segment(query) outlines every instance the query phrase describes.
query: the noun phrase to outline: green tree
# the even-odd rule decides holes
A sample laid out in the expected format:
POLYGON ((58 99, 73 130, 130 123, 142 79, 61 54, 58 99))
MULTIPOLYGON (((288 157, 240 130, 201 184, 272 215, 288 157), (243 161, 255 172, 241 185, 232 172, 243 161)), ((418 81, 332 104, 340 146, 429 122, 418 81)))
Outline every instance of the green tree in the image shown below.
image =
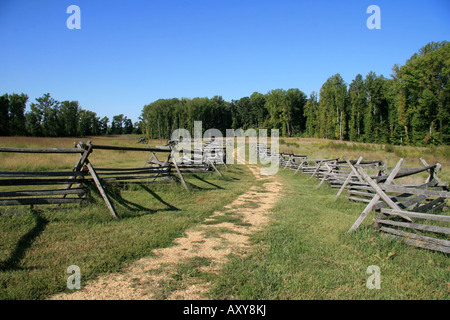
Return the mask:
POLYGON ((251 114, 253 121, 254 127, 257 128, 263 128, 265 122, 268 118, 268 111, 265 106, 266 100, 264 95, 258 92, 254 92, 250 97, 250 104, 251 114))
POLYGON ((319 110, 319 105, 317 93, 313 91, 310 96, 304 107, 305 128, 305 133, 307 137, 318 137, 318 127, 320 127, 318 114, 319 110))
POLYGON ((237 126, 245 130, 254 127, 253 119, 251 109, 251 101, 250 97, 242 97, 242 98, 237 101, 236 101, 235 105, 236 115, 239 119, 238 123, 237 121, 237 126))
POLYGON ((364 132, 363 127, 363 123, 364 113, 366 109, 367 105, 367 94, 364 82, 362 75, 358 74, 349 86, 349 102, 350 106, 349 123, 349 140, 354 141, 360 141, 364 132))
POLYGON ((365 79, 365 85, 367 92, 367 106, 364 121, 364 136, 366 142, 370 142, 387 143, 389 136, 388 113, 389 108, 386 96, 386 80, 382 75, 378 76, 373 72, 369 72, 365 79))
POLYGON ((269 115, 268 124, 268 129, 277 129, 282 131, 281 136, 288 136, 289 125, 287 124, 286 111, 286 97, 284 89, 277 89, 269 91, 266 95, 266 101, 265 106, 268 111, 269 115))
POLYGON ((407 143, 417 144, 436 143, 442 143, 446 144, 450 143, 450 94, 448 85, 450 76, 450 43, 446 41, 440 42, 431 42, 423 47, 408 60, 405 65, 401 66, 395 65, 393 69, 395 78, 399 92, 398 105, 398 111, 399 123, 404 128, 403 134, 407 143))
POLYGON ((300 90, 295 88, 287 89, 286 96, 286 103, 285 116, 286 126, 289 128, 288 133, 290 135, 299 135, 305 131, 306 124, 306 120, 304 116, 304 108, 307 101, 307 95, 300 90))
POLYGON ((388 115, 389 137, 389 143, 397 144, 401 144, 401 136, 402 130, 398 120, 399 100, 399 92, 396 83, 395 79, 386 79, 385 82, 385 97, 387 101, 388 107, 388 115))
POLYGON ((9 129, 9 99, 8 94, 3 94, 5 95, 0 96, 0 136, 6 136, 10 134, 9 129))
POLYGON ((96 113, 92 111, 80 109, 78 113, 79 118, 78 127, 78 131, 81 136, 84 136, 97 135, 101 134, 100 126, 101 126, 99 117, 97 117, 96 113))
POLYGON ((13 94, 9 96, 9 129, 11 135, 26 135, 26 120, 25 116, 26 102, 28 101, 28 97, 25 93, 20 94, 13 94))
POLYGON ((113 119, 111 125, 111 134, 115 135, 119 135, 123 133, 123 123, 124 115, 122 114, 118 114, 120 115, 113 116, 113 119))
POLYGON ((347 86, 340 74, 336 74, 326 80, 326 82, 322 85, 320 92, 319 108, 320 136, 324 138, 343 140, 346 136, 347 128, 347 106, 348 102, 347 91, 347 86))
POLYGON ((79 113, 80 109, 77 101, 63 101, 60 105, 58 120, 65 136, 76 136, 78 133, 80 117, 79 113))
POLYGON ((32 136, 43 136, 42 125, 42 118, 43 116, 42 111, 39 107, 39 106, 34 103, 30 103, 30 111, 26 113, 26 120, 27 132, 32 136))
POLYGON ((34 112, 37 118, 40 118, 41 127, 41 131, 43 136, 53 137, 57 137, 62 133, 63 129, 63 123, 58 120, 60 103, 56 100, 51 97, 48 92, 41 97, 35 99, 37 103, 33 103, 34 112))
POLYGON ((108 130, 108 128, 109 118, 105 116, 100 120, 99 121, 99 134, 103 135, 107 134, 108 130))
POLYGON ((132 120, 128 118, 125 116, 123 120, 123 133, 125 134, 129 134, 133 133, 133 124, 132 120))

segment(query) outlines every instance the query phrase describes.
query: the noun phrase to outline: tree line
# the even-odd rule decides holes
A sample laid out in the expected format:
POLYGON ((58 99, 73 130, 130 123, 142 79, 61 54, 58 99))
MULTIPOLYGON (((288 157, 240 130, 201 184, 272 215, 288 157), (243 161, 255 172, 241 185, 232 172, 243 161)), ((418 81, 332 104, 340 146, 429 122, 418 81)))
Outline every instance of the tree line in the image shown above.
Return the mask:
POLYGON ((336 74, 327 79, 318 92, 313 92, 308 96, 299 89, 275 89, 264 94, 256 92, 249 96, 227 102, 220 96, 209 98, 184 98, 160 99, 144 106, 141 115, 141 126, 144 134, 149 138, 169 139, 173 130, 179 128, 186 128, 193 134, 193 121, 203 121, 203 129, 213 128, 220 129, 225 135, 225 129, 248 129, 252 128, 279 129, 280 135, 287 137, 311 137, 386 144, 409 144, 416 145, 439 144, 450 144, 450 90, 448 85, 450 69, 450 42, 431 42, 423 47, 401 66, 395 65, 390 79, 371 71, 365 76, 358 74, 348 86, 340 75, 336 74))
POLYGON ((186 128, 193 134, 194 121, 202 121, 204 130, 214 128, 225 134, 226 129, 278 129, 282 137, 310 137, 376 143, 423 145, 432 144, 450 144, 450 90, 448 84, 450 75, 450 42, 429 42, 409 58, 403 66, 395 65, 390 79, 371 71, 365 76, 358 74, 348 86, 339 73, 328 78, 318 93, 313 91, 309 96, 297 88, 272 90, 264 94, 257 92, 238 100, 226 101, 220 96, 208 97, 160 99, 144 106, 139 120, 134 123, 123 114, 114 116, 110 123, 107 117, 100 118, 95 112, 81 108, 77 101, 57 101, 47 93, 30 104, 30 110, 26 112, 27 94, 5 94, 0 97, 0 136, 15 135, 46 136, 50 137, 116 134, 144 134, 147 138, 170 139, 173 131, 179 128, 186 128))
POLYGON ((41 97, 35 99, 37 101, 30 104, 30 110, 26 111, 26 104, 29 98, 25 93, 19 94, 13 93, 0 96, 0 136, 25 136, 23 135, 43 137, 84 136, 114 134, 128 134, 141 132, 139 122, 133 124, 132 120, 122 114, 114 116, 110 124, 109 117, 99 117, 95 112, 81 108, 78 101, 64 101, 60 102, 52 98, 48 92, 41 97))

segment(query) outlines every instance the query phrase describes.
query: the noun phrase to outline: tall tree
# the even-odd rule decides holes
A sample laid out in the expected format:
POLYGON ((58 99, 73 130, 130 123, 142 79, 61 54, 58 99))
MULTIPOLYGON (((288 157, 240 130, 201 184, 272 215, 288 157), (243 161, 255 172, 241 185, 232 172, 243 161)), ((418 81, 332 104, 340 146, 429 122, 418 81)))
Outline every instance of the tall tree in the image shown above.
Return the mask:
POLYGON ((286 116, 286 123, 291 129, 287 131, 292 135, 300 135, 305 129, 306 125, 306 121, 304 117, 304 108, 307 101, 307 95, 300 90, 295 88, 287 89, 286 96, 286 108, 285 112, 286 116))
POLYGON ((123 123, 124 115, 122 114, 118 114, 120 115, 113 116, 113 119, 111 125, 111 133, 114 134, 119 134, 119 135, 123 133, 123 123))
POLYGON ((446 41, 440 42, 431 42, 423 47, 408 60, 405 65, 400 67, 397 65, 393 67, 394 74, 399 90, 399 111, 398 109, 399 122, 404 128, 404 136, 409 140, 405 141, 415 144, 438 143, 450 144, 450 94, 449 90, 450 66, 450 43, 446 41))
POLYGON ((283 136, 288 136, 289 134, 288 130, 290 129, 286 115, 286 97, 284 89, 275 89, 270 91, 266 95, 266 101, 265 106, 268 111, 269 115, 268 125, 268 129, 276 129, 281 130, 283 136))
POLYGON ((96 113, 92 111, 80 109, 78 113, 79 119, 78 125, 78 129, 79 135, 84 136, 97 135, 101 134, 100 127, 101 126, 99 117, 97 117, 96 113))
POLYGON ((79 117, 79 113, 80 109, 77 101, 63 101, 60 106, 60 114, 58 115, 59 121, 63 130, 63 134, 66 136, 76 136, 78 133, 79 121, 80 121, 79 117))
POLYGON ((399 92, 396 83, 395 79, 386 79, 384 85, 385 83, 385 97, 387 101, 388 107, 388 116, 389 138, 389 143, 397 144, 401 144, 401 127, 398 120, 399 119, 398 115, 399 101, 399 92))
POLYGON ((131 134, 133 131, 133 124, 132 120, 128 118, 125 116, 123 120, 123 133, 126 134, 131 134))
POLYGON ((254 92, 250 97, 250 106, 252 118, 254 119, 254 127, 257 128, 262 128, 265 126, 264 124, 268 117, 268 112, 265 106, 265 102, 266 102, 265 96, 261 93, 257 92, 254 92))
POLYGON ((349 123, 349 140, 354 141, 360 141, 362 137, 363 133, 363 123, 364 113, 366 109, 367 101, 367 94, 363 78, 361 74, 358 74, 349 86, 349 102, 350 106, 349 123))
POLYGON ((25 93, 20 94, 13 94, 9 96, 9 129, 11 135, 26 135, 26 120, 25 116, 26 102, 28 101, 28 97, 25 93))
POLYGON ((237 115, 238 118, 239 116, 239 127, 245 130, 249 128, 253 127, 253 118, 251 115, 251 101, 250 97, 242 97, 242 98, 238 100, 235 104, 235 108, 237 115))
POLYGON ((347 91, 347 85, 339 74, 335 74, 326 81, 321 88, 320 93, 319 107, 320 113, 320 133, 321 137, 332 139, 338 139, 342 140, 346 137, 347 127, 347 106, 348 102, 347 91))
POLYGON ((51 97, 49 93, 45 93, 42 97, 36 98, 36 103, 33 104, 34 112, 41 115, 41 128, 43 136, 55 137, 60 135, 61 131, 62 122, 58 121, 59 109, 60 103, 56 100, 51 97))
POLYGON ((108 128, 109 118, 105 116, 100 120, 99 121, 99 133, 103 135, 107 134, 108 130, 108 128))
POLYGON ((0 96, 0 136, 5 136, 9 135, 10 131, 9 130, 9 99, 8 94, 3 94, 5 95, 0 96))
POLYGON ((43 136, 42 124, 42 120, 43 116, 42 111, 39 107, 39 106, 34 103, 30 103, 30 108, 31 110, 26 113, 26 120, 27 132, 32 136, 43 136))
POLYGON ((365 85, 367 92, 367 108, 365 113, 364 124, 365 131, 364 134, 366 142, 372 142, 387 143, 389 138, 388 113, 388 102, 386 96, 386 80, 382 75, 378 76, 373 72, 369 72, 365 79, 365 85))
POLYGON ((320 127, 318 114, 319 112, 319 105, 317 93, 313 91, 305 105, 304 109, 305 125, 305 135, 308 137, 318 137, 319 134, 318 129, 319 125, 320 127))

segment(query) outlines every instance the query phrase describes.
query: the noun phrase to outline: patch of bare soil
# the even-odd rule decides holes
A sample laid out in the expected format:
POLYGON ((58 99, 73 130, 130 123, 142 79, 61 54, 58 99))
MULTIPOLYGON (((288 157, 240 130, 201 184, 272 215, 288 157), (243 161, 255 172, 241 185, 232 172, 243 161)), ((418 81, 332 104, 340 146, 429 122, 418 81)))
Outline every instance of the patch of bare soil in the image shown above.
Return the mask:
POLYGON ((230 254, 243 254, 252 247, 248 237, 270 221, 269 211, 276 203, 281 195, 282 185, 275 176, 261 176, 258 167, 249 165, 250 169, 258 180, 264 182, 258 186, 253 186, 220 211, 215 212, 200 225, 188 230, 185 236, 175 240, 173 246, 154 250, 155 256, 143 258, 130 265, 124 272, 112 274, 100 277, 95 281, 89 283, 81 289, 69 294, 59 294, 50 298, 57 300, 122 300, 168 299, 195 300, 205 299, 209 286, 209 282, 195 275, 181 277, 180 270, 183 266, 187 266, 194 261, 203 262, 195 266, 195 271, 210 274, 218 273, 230 254))

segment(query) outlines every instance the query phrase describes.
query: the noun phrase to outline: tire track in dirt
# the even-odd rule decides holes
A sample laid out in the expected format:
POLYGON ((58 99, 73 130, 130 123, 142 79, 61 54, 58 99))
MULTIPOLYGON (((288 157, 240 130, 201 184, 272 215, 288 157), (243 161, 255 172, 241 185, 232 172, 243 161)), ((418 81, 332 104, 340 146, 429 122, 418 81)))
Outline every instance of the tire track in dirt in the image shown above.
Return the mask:
POLYGON ((155 256, 143 258, 133 263, 122 272, 103 276, 85 285, 82 289, 70 294, 62 293, 49 298, 56 300, 151 300, 160 299, 177 300, 196 300, 205 299, 209 286, 208 282, 195 276, 184 278, 180 281, 173 280, 181 266, 196 258, 207 262, 198 266, 198 271, 213 274, 218 273, 230 254, 242 254, 251 248, 250 235, 268 223, 270 219, 269 212, 280 198, 283 185, 279 181, 276 175, 261 176, 259 167, 252 165, 247 165, 255 176, 257 181, 262 181, 262 185, 254 185, 247 191, 221 210, 215 212, 201 224, 187 230, 185 236, 175 239, 173 246, 154 250, 155 256))

